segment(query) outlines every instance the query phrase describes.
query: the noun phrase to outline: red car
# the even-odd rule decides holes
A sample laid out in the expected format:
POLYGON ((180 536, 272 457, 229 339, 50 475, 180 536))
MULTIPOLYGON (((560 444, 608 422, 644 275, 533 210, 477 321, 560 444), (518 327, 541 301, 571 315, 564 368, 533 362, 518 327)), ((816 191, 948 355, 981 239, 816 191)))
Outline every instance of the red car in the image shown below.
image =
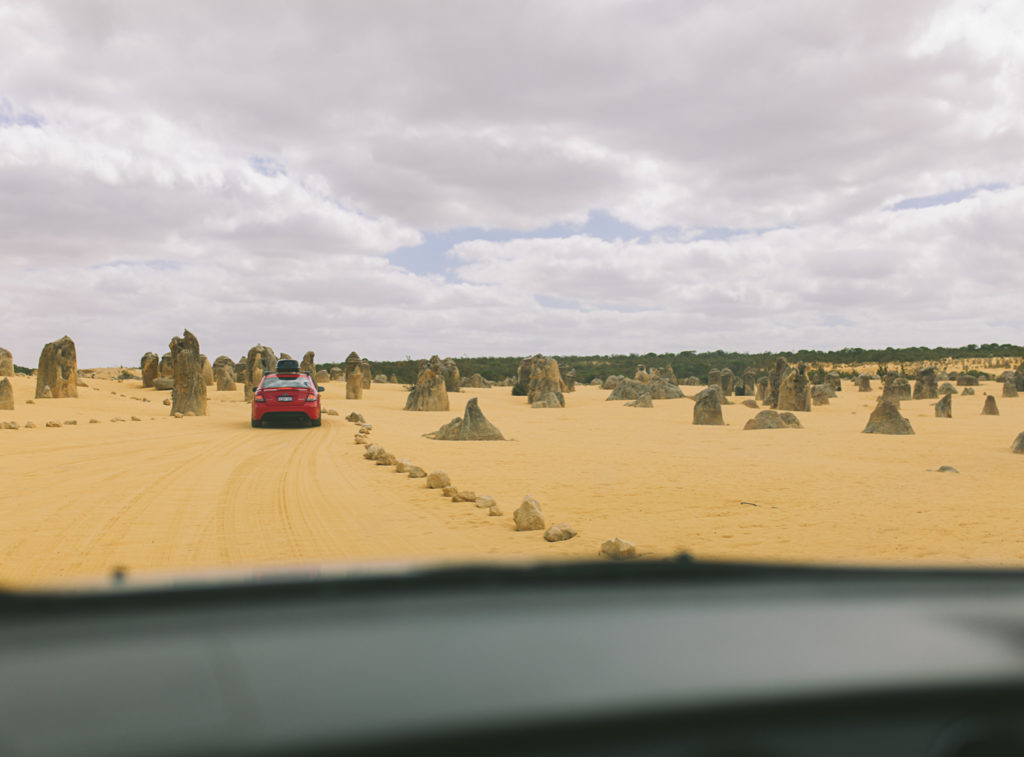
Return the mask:
POLYGON ((265 420, 279 419, 308 420, 311 426, 317 427, 321 425, 321 408, 320 393, 324 391, 324 387, 319 387, 309 375, 299 372, 297 361, 278 361, 277 371, 265 375, 258 386, 254 390, 251 419, 251 427, 261 427, 265 420))

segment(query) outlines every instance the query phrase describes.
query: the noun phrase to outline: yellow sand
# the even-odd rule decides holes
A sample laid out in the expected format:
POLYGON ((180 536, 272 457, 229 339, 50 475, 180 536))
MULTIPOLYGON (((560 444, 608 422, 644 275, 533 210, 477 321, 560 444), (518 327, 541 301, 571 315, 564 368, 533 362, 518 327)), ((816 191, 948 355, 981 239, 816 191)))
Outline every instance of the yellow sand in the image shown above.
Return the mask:
POLYGON ((877 393, 859 393, 849 383, 831 405, 800 415, 804 430, 743 431, 743 423, 758 411, 736 403, 725 408, 725 427, 693 426, 691 400, 656 401, 654 409, 636 409, 604 400, 609 392, 586 386, 567 396, 567 409, 532 409, 505 387, 450 394, 451 413, 405 413, 403 387, 377 384, 359 401, 345 401, 343 383, 329 383, 324 405, 340 412, 318 428, 249 428, 249 409, 240 394, 211 391, 208 417, 172 419, 162 401, 169 393, 141 389, 141 382, 88 379, 78 399, 38 400, 30 405, 35 380, 16 377, 16 410, 0 412, 0 421, 35 422, 38 428, 0 431, 0 583, 36 585, 103 576, 119 565, 136 575, 214 568, 388 560, 488 560, 498 558, 592 558, 606 538, 623 537, 652 557, 688 551, 697 557, 825 562, 1018 565, 1023 563, 1024 456, 1011 454, 1008 447, 1024 426, 1024 399, 1003 399, 995 382, 982 383, 974 397, 953 397, 953 419, 936 419, 930 400, 902 403, 917 433, 906 437, 861 434, 877 393), (419 481, 364 460, 344 414, 358 409, 374 427, 371 439, 428 470, 444 469, 458 487, 495 497, 505 516, 490 517, 471 503, 453 503, 419 481), (461 411, 471 396, 479 396, 482 410, 513 442, 440 442, 422 438, 461 411), (539 532, 514 532, 511 515, 526 493, 541 501, 548 524, 567 522, 579 531, 577 539, 547 544, 539 532), (985 391, 996 394, 1001 416, 980 417, 985 391), (75 419, 78 425, 46 429, 45 421, 75 419), (956 466, 960 474, 928 472, 944 464, 956 466), (112 416, 141 418, 140 422, 111 423, 112 416))

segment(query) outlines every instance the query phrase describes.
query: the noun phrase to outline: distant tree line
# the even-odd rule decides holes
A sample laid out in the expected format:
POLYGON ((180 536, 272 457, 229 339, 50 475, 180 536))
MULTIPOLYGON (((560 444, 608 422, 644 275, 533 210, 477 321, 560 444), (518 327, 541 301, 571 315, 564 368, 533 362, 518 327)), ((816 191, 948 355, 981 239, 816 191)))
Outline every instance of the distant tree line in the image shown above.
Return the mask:
MULTIPOLYGON (((804 363, 820 371, 820 364, 869 364, 935 362, 947 359, 986 358, 1024 358, 1024 346, 992 343, 979 345, 970 344, 960 347, 914 347, 874 349, 854 348, 827 351, 803 350, 792 352, 741 353, 718 350, 711 352, 647 353, 641 354, 590 356, 552 355, 558 362, 563 374, 574 369, 577 382, 588 383, 595 378, 603 379, 610 375, 632 376, 639 365, 662 368, 669 365, 680 380, 694 375, 704 382, 710 370, 728 368, 739 376, 748 368, 753 368, 759 375, 767 372, 779 356, 791 364, 804 363)), ((525 356, 508 357, 455 357, 463 378, 478 373, 486 379, 496 381, 515 376, 520 363, 525 356)), ((395 375, 399 382, 409 384, 415 381, 421 359, 408 358, 400 361, 371 361, 374 374, 395 375)), ((317 364, 318 369, 344 366, 343 362, 317 364)))

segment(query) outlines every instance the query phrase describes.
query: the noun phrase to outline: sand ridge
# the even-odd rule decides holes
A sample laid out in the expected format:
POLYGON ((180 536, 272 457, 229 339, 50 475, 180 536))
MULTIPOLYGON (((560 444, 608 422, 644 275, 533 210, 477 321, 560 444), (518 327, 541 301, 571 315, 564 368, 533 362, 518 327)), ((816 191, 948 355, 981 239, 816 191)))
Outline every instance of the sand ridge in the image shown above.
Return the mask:
POLYGON ((344 382, 330 382, 323 403, 340 414, 325 417, 323 428, 251 428, 242 392, 211 392, 208 417, 173 419, 161 402, 169 393, 141 388, 141 382, 88 378, 77 399, 39 400, 29 405, 34 380, 15 377, 16 410, 0 412, 0 421, 36 422, 37 429, 0 430, 0 583, 33 586, 104 575, 122 565, 132 574, 377 560, 475 561, 502 558, 593 558, 604 540, 618 536, 635 542, 643 555, 661 557, 687 550, 697 557, 842 563, 1017 565, 1024 563, 1018 510, 1024 460, 1007 449, 1024 425, 1024 399, 1001 398, 996 382, 982 382, 975 397, 953 397, 953 419, 935 419, 932 399, 902 402, 917 434, 900 438, 861 434, 878 392, 858 393, 848 381, 832 404, 799 414, 803 430, 742 431, 744 422, 758 412, 734 399, 724 409, 725 427, 693 426, 690 399, 656 401, 651 409, 628 408, 597 387, 579 387, 562 409, 533 409, 506 388, 470 389, 450 394, 451 412, 405 412, 402 386, 376 384, 359 400, 345 401, 344 382), (374 425, 372 441, 428 470, 445 469, 457 487, 494 497, 506 515, 492 518, 471 503, 453 503, 422 483, 365 460, 344 417, 354 409, 374 425), (511 442, 439 442, 423 437, 461 413, 468 398, 476 396, 484 413, 511 442), (568 541, 548 544, 538 532, 514 532, 511 513, 527 493, 540 500, 548 524, 569 523, 580 535, 568 541), (1001 416, 980 416, 985 392, 997 395, 1001 416), (70 419, 78 425, 45 429, 45 421, 70 419), (960 474, 930 472, 944 464, 956 466, 960 474), (133 416, 141 422, 111 423, 109 418, 133 416))

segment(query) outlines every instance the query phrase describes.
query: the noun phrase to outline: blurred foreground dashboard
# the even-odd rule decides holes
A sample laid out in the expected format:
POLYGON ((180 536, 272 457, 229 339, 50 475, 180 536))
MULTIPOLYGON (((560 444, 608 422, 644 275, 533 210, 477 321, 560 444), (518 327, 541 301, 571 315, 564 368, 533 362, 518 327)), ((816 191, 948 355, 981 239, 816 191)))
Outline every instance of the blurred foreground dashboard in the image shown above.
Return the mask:
POLYGON ((882 755, 956 757, 1024 756, 1024 573, 847 570, 704 563, 682 559, 665 563, 599 564, 444 570, 403 574, 70 594, 0 595, 0 755, 199 755, 442 754, 761 756, 882 755))

